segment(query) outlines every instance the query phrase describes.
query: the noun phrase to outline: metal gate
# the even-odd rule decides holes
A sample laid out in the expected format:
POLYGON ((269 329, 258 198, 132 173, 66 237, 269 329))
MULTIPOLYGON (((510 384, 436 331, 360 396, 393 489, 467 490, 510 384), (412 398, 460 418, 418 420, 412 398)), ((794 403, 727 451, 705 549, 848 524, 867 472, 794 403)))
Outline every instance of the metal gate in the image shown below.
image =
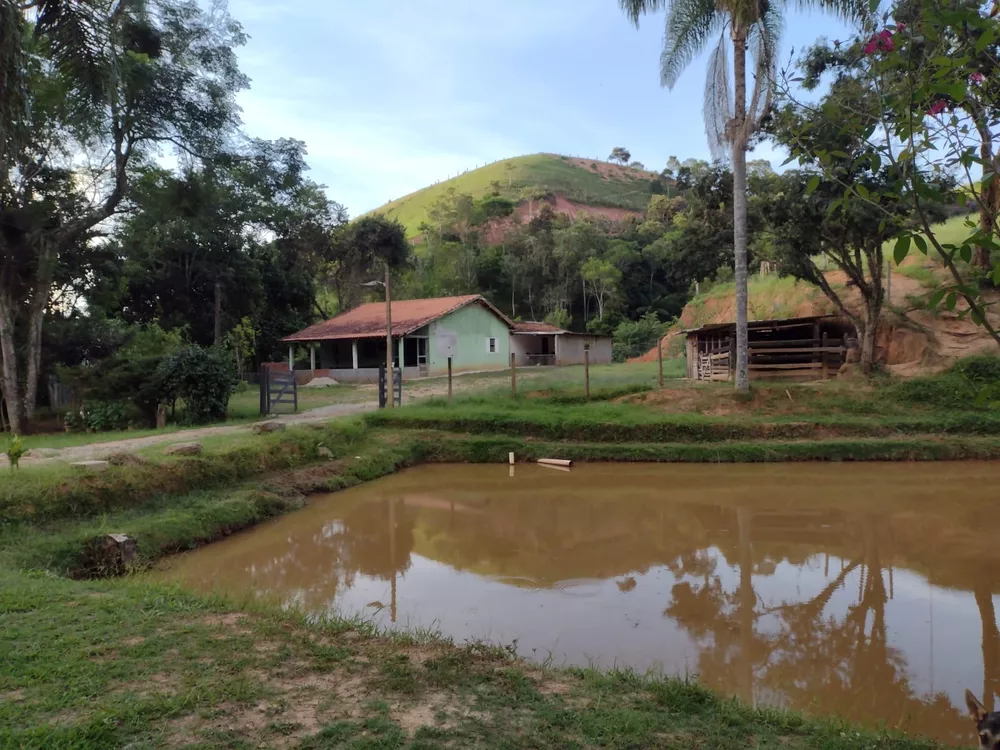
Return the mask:
MULTIPOLYGON (((379 379, 378 383, 379 399, 379 409, 387 407, 386 387, 386 369, 385 365, 381 365, 379 369, 379 379)), ((393 368, 393 393, 395 405, 401 405, 402 387, 402 372, 400 368, 393 368)))
POLYGON ((277 371, 265 367, 260 370, 260 415, 265 416, 277 413, 275 407, 282 405, 291 405, 293 414, 298 412, 297 389, 297 383, 294 371, 287 372, 277 371))

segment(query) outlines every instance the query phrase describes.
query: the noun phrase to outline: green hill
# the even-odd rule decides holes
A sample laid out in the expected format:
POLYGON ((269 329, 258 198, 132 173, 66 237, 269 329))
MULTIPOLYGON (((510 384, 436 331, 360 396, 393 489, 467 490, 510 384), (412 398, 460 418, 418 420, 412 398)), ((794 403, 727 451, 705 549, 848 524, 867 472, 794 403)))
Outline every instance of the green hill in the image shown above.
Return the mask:
POLYGON ((400 220, 411 234, 416 234, 430 207, 451 189, 478 198, 489 193, 494 183, 499 183, 500 194, 517 201, 559 193, 572 201, 589 205, 641 210, 645 210, 649 202, 651 181, 657 176, 653 173, 609 163, 549 154, 536 154, 502 160, 423 189, 382 206, 370 213, 382 213, 400 220))

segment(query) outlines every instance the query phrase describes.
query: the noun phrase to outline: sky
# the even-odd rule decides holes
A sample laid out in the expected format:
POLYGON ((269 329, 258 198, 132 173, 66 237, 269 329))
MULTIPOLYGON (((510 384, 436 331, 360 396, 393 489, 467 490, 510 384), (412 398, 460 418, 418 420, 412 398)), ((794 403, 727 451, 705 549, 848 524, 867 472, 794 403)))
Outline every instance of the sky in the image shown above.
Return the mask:
MULTIPOLYGON (((307 143, 312 179, 327 186, 327 194, 355 216, 435 182, 500 159, 542 151, 605 160, 614 146, 624 146, 649 169, 663 169, 669 156, 710 158, 701 112, 707 52, 692 62, 672 91, 660 87, 659 70, 664 14, 645 17, 637 31, 612 0, 296 0, 294 14, 278 0, 229 0, 229 11, 251 37, 240 53, 241 68, 252 79, 251 89, 239 95, 245 129, 251 136, 270 139, 290 136, 307 143)), ((847 38, 845 25, 821 12, 788 11, 780 60, 823 37, 847 38)), ((782 160, 769 146, 761 146, 754 157, 782 160)))

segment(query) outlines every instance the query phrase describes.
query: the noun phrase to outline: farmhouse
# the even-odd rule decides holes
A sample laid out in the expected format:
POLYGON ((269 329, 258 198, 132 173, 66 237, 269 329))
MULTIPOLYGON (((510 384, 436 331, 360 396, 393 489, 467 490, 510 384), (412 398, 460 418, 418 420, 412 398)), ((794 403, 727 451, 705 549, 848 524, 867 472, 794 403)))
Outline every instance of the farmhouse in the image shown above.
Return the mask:
MULTIPOLYGON (((847 358, 847 351, 853 344, 854 328, 848 320, 835 316, 814 316, 808 317, 748 322, 749 366, 750 379, 786 379, 809 380, 826 379, 837 374, 847 358)), ((691 379, 705 381, 727 381, 733 379, 735 367, 735 323, 722 323, 686 330, 687 376, 691 379)))
MULTIPOLYGON (((591 363, 611 362, 611 339, 607 337, 571 333, 544 323, 514 323, 480 294, 454 297, 392 301, 391 306, 393 359, 397 368, 401 364, 404 380, 445 374, 451 356, 453 372, 499 370, 509 367, 511 353, 515 353, 517 366, 578 364, 584 362, 584 348, 591 350, 591 363)), ((289 345, 289 366, 293 368, 296 347, 307 346, 310 351, 309 376, 327 376, 343 382, 374 382, 386 360, 386 328, 385 303, 377 302, 365 304, 281 339, 289 345)))
POLYGON ((585 351, 590 351, 590 364, 606 364, 612 362, 612 337, 589 334, 579 334, 570 332, 544 322, 514 322, 511 332, 511 350, 516 356, 517 363, 527 365, 555 365, 559 366, 583 364, 585 359, 585 351))

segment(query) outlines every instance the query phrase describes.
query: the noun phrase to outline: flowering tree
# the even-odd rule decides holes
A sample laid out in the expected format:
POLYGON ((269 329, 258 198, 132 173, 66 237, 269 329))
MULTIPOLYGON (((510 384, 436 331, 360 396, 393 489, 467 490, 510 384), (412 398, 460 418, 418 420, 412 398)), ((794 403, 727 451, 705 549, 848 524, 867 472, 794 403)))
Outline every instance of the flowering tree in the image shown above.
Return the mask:
POLYGON ((830 203, 830 212, 847 212, 854 201, 861 201, 884 214, 889 223, 901 200, 911 205, 914 222, 901 226, 895 234, 894 261, 900 264, 913 248, 923 253, 935 252, 949 272, 951 280, 935 292, 930 303, 955 309, 960 299, 967 303, 960 313, 968 314, 1000 344, 1000 334, 987 316, 987 304, 980 293, 984 284, 1000 284, 1000 266, 991 261, 990 253, 999 249, 997 215, 1000 204, 1000 118, 1000 23, 996 11, 969 0, 900 0, 878 23, 867 21, 853 40, 819 44, 807 53, 794 71, 784 70, 779 79, 780 100, 772 132, 801 164, 818 172, 808 185, 813 191, 826 179, 840 186, 841 195, 830 203), (953 202, 977 210, 978 222, 968 222, 968 234, 958 242, 943 240, 935 229, 932 205, 953 202), (814 90, 831 76, 833 80, 819 102, 807 103, 797 97, 795 83, 814 90), (853 179, 859 167, 889 176, 873 190, 870 183, 853 179), (855 147, 848 149, 837 148, 845 139, 855 147))

